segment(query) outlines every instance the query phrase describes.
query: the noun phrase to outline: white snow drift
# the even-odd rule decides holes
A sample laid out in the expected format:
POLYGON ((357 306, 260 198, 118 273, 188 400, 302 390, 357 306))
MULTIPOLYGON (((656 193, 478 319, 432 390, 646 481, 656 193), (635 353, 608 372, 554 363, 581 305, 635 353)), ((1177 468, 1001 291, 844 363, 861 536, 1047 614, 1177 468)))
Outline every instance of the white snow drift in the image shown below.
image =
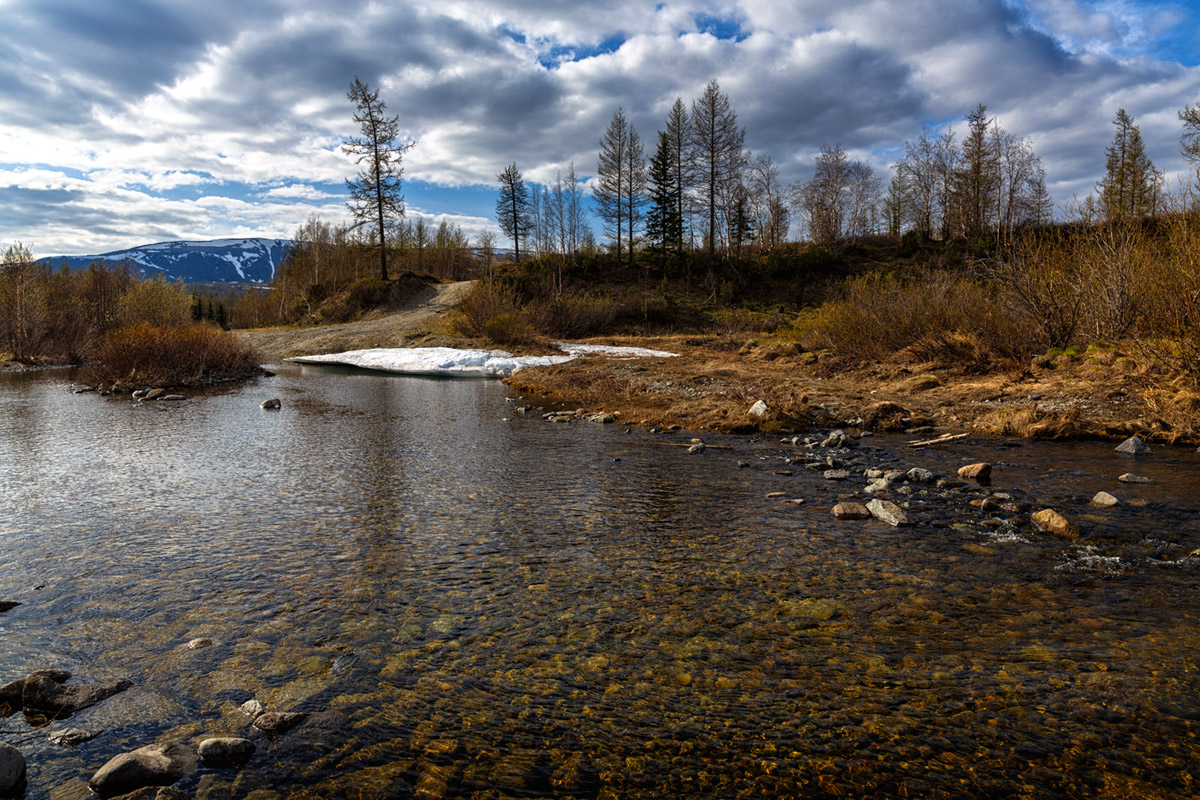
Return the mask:
POLYGON ((554 342, 563 351, 564 355, 534 356, 514 356, 506 351, 464 350, 444 347, 422 348, 380 348, 350 351, 334 354, 293 357, 290 361, 307 364, 337 364, 407 375, 475 378, 488 377, 505 377, 524 367, 549 365, 567 362, 586 355, 600 355, 622 358, 673 357, 678 354, 640 348, 554 342))

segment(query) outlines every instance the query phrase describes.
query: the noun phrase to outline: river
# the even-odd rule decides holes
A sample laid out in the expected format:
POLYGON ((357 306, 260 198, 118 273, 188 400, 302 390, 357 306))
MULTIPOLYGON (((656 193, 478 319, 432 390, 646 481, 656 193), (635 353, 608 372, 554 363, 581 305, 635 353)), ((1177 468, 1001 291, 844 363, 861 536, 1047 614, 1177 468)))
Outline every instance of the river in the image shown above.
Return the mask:
POLYGON ((158 741, 198 742, 212 735, 247 735, 258 749, 242 771, 201 768, 178 785, 197 798, 372 798, 1111 797, 1188 798, 1200 794, 1200 556, 1200 454, 1162 446, 1147 460, 1115 454, 1110 443, 1055 444, 973 439, 917 452, 886 436, 834 457, 946 474, 977 459, 996 465, 991 491, 1063 510, 1084 532, 1077 543, 1035 532, 1024 514, 986 513, 968 503, 979 491, 904 487, 916 525, 834 521, 828 510, 840 497, 862 496, 862 476, 833 482, 803 462, 812 450, 770 437, 706 437, 706 453, 666 446, 692 437, 582 422, 559 424, 521 413, 500 382, 415 379, 336 368, 290 366, 246 386, 205 391, 176 404, 72 393, 66 374, 0 374, 0 599, 23 604, 0 615, 0 684, 46 666, 72 671, 72 684, 130 679, 134 687, 66 720, 0 719, 0 740, 21 748, 29 766, 27 797, 79 800, 91 775, 113 755, 158 741), (269 711, 311 711, 309 722, 274 740, 253 730, 239 705, 253 697, 269 711), (104 731, 76 748, 54 745, 45 735, 64 726, 104 731), (1123 499, 1113 510, 1087 504, 1099 489, 1123 499), (1128 486, 1114 479, 1131 470, 1156 482, 1128 486), (282 399, 279 412, 258 409, 269 396, 282 399))

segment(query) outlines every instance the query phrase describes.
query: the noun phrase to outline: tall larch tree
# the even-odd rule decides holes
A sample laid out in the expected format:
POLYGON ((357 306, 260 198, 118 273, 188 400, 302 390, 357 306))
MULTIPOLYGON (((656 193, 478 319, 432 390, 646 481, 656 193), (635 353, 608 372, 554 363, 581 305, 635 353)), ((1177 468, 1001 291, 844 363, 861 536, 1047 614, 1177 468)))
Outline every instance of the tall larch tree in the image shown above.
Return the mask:
POLYGON ((530 215, 530 198, 528 189, 516 164, 512 163, 496 176, 501 190, 496 204, 497 221, 502 231, 513 240, 515 257, 520 263, 520 244, 527 234, 532 221, 530 215))
POLYGON ((1117 129, 1112 143, 1106 152, 1106 174, 1098 185, 1101 206, 1108 220, 1137 219, 1155 214, 1158 197, 1160 175, 1146 153, 1139 128, 1123 108, 1118 110, 1114 124, 1117 129))
POLYGON ((965 236, 977 236, 983 233, 989 226, 995 205, 998 154, 995 150, 993 137, 988 135, 990 122, 985 105, 981 103, 967 116, 968 130, 963 142, 961 158, 953 178, 953 203, 958 231, 965 236))
POLYGON ((738 196, 735 187, 740 183, 746 159, 744 148, 745 130, 738 127, 736 115, 727 96, 721 92, 717 80, 712 78, 701 97, 693 101, 691 115, 693 137, 691 143, 692 162, 695 166, 698 200, 707 219, 708 250, 710 257, 714 256, 720 234, 719 220, 733 212, 731 207, 723 206, 723 202, 736 202, 738 196))
POLYGON ((387 255, 388 229, 406 213, 401 181, 403 155, 415 145, 413 141, 401 141, 398 116, 386 116, 386 105, 379 97, 379 91, 371 89, 356 76, 346 97, 355 104, 354 121, 360 125, 360 135, 352 138, 342 145, 343 152, 355 158, 361 169, 355 178, 345 180, 351 198, 347 204, 358 226, 370 225, 374 227, 374 238, 379 250, 381 279, 388 280, 387 255))
POLYGON ((603 222, 606 235, 613 239, 618 260, 622 258, 624 225, 627 214, 626 199, 627 171, 630 158, 630 127, 624 115, 623 108, 618 107, 601 139, 597 168, 597 179, 594 196, 598 212, 603 222))

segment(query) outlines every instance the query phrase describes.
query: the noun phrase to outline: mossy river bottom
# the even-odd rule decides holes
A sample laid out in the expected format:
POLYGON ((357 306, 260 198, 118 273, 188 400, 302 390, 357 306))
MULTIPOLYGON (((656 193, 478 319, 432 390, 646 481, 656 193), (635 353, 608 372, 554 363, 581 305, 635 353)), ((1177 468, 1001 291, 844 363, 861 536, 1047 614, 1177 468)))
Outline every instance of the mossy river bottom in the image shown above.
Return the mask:
POLYGON ((195 744, 210 736, 247 736, 257 749, 241 770, 199 768, 176 785, 196 798, 861 798, 1191 798, 1200 794, 1200 454, 1162 445, 1147 459, 1113 453, 1113 443, 1012 442, 974 438, 919 450, 894 437, 865 437, 843 450, 768 436, 703 436, 707 450, 689 454, 690 431, 661 434, 622 424, 550 423, 499 382, 415 379, 343 369, 281 365, 276 376, 167 403, 73 393, 68 372, 0 374, 0 600, 21 603, 0 615, 0 684, 44 668, 69 670, 72 685, 131 680, 134 686, 64 720, 15 713, 0 720, 0 740, 20 749, 28 764, 27 798, 82 800, 94 772, 114 755, 157 742, 195 744), (835 520, 829 509, 842 499, 866 500, 862 470, 923 468, 945 477, 974 460, 993 464, 991 487, 899 483, 889 498, 907 507, 912 525, 835 520), (1041 533, 1020 513, 972 503, 991 495, 1030 509, 1057 508, 1079 528, 1078 540, 1041 533), (268 711, 310 712, 307 722, 273 738, 255 730, 241 706, 253 699, 268 711), (87 729, 95 737, 68 748, 46 738, 63 727, 87 729), (1088 503, 1102 489, 1122 500, 1110 509, 1088 503), (1131 471, 1153 483, 1119 483, 1131 471), (849 473, 830 480, 821 462, 849 473))

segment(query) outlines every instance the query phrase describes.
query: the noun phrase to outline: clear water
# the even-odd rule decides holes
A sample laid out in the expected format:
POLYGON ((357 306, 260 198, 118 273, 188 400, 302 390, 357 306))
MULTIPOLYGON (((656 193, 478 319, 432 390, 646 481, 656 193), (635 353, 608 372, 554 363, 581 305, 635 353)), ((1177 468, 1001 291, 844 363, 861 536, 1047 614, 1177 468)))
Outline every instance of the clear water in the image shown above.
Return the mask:
POLYGON ((1101 444, 966 442, 922 452, 880 437, 868 459, 885 466, 924 466, 946 473, 974 459, 997 464, 993 490, 1061 508, 1085 530, 1078 544, 990 521, 962 496, 908 498, 918 525, 834 522, 827 509, 866 482, 836 483, 787 460, 798 452, 774 439, 705 437, 729 448, 696 455, 662 444, 688 440, 587 423, 555 424, 517 414, 499 382, 418 380, 333 369, 287 367, 277 377, 171 404, 72 394, 64 374, 0 375, 0 599, 23 603, 0 617, 0 683, 46 666, 70 669, 80 684, 130 678, 135 687, 67 720, 0 719, 0 740, 20 747, 29 764, 28 798, 86 798, 85 781, 112 755, 156 741, 248 734, 259 750, 243 771, 202 769, 179 785, 198 797, 471 798, 880 797, 1193 797, 1200 793, 1200 556, 1200 456, 1178 449, 1135 463, 1101 444), (269 710, 320 712, 306 726, 274 740, 252 731, 238 705, 254 696, 269 710), (53 745, 44 734, 64 727, 102 728, 105 732, 75 749, 53 745), (1086 504, 1102 488, 1128 502, 1105 512, 1086 504), (1125 486, 1114 479, 1126 470, 1156 478, 1153 486, 1125 486), (765 498, 772 491, 807 500, 800 506, 765 498), (269 396, 283 400, 278 413, 257 408, 269 396), (182 646, 199 636, 215 643, 195 651, 182 646))

